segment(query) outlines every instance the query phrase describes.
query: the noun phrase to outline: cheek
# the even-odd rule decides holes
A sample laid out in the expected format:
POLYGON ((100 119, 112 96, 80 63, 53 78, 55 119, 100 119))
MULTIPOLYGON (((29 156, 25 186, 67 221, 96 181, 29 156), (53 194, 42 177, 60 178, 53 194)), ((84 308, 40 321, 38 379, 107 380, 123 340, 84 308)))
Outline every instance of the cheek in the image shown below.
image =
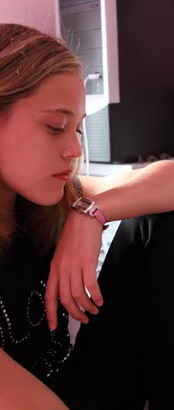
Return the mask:
POLYGON ((46 178, 53 174, 58 170, 59 162, 59 148, 57 143, 57 139, 50 139, 47 134, 40 130, 31 128, 30 124, 26 124, 26 131, 22 129, 12 128, 8 129, 0 139, 0 169, 1 177, 12 183, 18 182, 29 183, 33 182, 33 184, 38 181, 46 178))
POLYGON ((26 182, 30 180, 35 176, 35 179, 39 174, 39 170, 44 168, 43 160, 37 154, 33 155, 33 150, 29 147, 28 147, 23 144, 22 146, 17 144, 12 144, 9 146, 4 146, 2 151, 0 149, 0 167, 1 177, 7 181, 5 182, 15 181, 15 180, 19 182, 26 179, 26 182))

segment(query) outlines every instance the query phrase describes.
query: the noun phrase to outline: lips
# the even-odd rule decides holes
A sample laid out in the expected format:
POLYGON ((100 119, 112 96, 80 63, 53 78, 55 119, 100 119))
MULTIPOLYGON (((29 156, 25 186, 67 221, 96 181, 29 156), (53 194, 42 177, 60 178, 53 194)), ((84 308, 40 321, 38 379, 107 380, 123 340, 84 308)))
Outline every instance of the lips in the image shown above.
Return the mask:
POLYGON ((56 174, 52 175, 56 178, 61 179, 66 181, 70 179, 70 175, 71 175, 73 170, 74 169, 71 168, 67 169, 61 172, 61 173, 56 174))
POLYGON ((68 176, 72 173, 73 169, 72 168, 68 168, 70 169, 67 169, 63 171, 60 173, 54 174, 54 176, 60 176, 64 175, 68 176))

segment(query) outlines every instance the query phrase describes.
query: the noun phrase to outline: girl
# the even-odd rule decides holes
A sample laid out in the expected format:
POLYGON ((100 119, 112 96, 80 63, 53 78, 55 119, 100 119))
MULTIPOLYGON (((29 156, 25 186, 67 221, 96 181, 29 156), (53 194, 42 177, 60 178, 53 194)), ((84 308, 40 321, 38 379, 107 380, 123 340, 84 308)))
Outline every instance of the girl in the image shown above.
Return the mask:
MULTIPOLYGON (((79 185, 76 176, 78 169, 77 159, 81 157, 81 148, 79 140, 81 136, 81 125, 85 112, 83 79, 79 61, 66 47, 61 41, 28 27, 14 24, 0 24, 0 174, 1 178, 0 269, 0 407, 6 410, 40 409, 45 410, 67 410, 66 402, 72 410, 104 410, 111 408, 109 380, 103 357, 107 361, 109 349, 107 333, 105 338, 100 337, 108 323, 108 335, 115 331, 112 320, 108 320, 111 312, 119 312, 119 306, 113 305, 107 278, 108 265, 105 265, 102 292, 106 291, 108 301, 100 315, 95 316, 94 326, 84 335, 83 327, 80 332, 77 346, 73 355, 68 330, 68 316, 62 305, 59 310, 59 328, 48 329, 44 299, 50 263, 59 233, 64 223, 70 207, 79 196, 79 185), (98 383, 97 387, 90 386, 95 377, 98 383), (101 350, 98 349, 98 340, 101 344, 101 350), (95 345, 91 343, 95 337, 95 345), (88 336, 90 342, 88 351, 88 336)), ((81 228, 82 219, 88 227, 93 225, 96 233, 93 237, 94 255, 98 252, 102 226, 97 220, 72 213, 63 233, 74 234, 68 228, 71 218, 74 219, 76 228, 81 228)), ((119 409, 123 408, 124 382, 116 389, 120 396, 119 409)), ((71 258, 71 253, 60 242, 61 256, 67 259, 71 258)), ((84 196, 95 196, 86 185, 82 180, 84 196)), ((123 345, 124 334, 117 343, 113 353, 117 360, 117 349, 123 345)), ((88 306, 92 313, 98 313, 98 308, 87 298, 88 306)), ((111 374, 113 387, 112 361, 108 361, 108 370, 111 374)), ((112 257, 110 261, 113 272, 116 265, 112 257)), ((100 203, 102 196, 95 199, 103 209, 100 203)), ((135 403, 130 396, 129 406, 135 403)), ((90 231, 91 227, 87 232, 89 245, 90 231)), ((143 407, 144 396, 140 400, 143 407)), ((84 322, 88 320, 84 314, 84 322)), ((66 281, 62 287, 66 288, 66 281)), ((127 366, 123 368, 125 374, 127 366)), ((113 292, 116 287, 112 285, 113 292)), ((129 383, 132 378, 128 376, 129 383)))
POLYGON ((68 409, 63 403, 46 385, 54 389, 55 379, 57 385, 64 386, 63 375, 59 376, 59 371, 72 352, 67 327, 67 315, 63 308, 60 314, 60 330, 54 333, 49 330, 45 313, 44 296, 50 260, 58 234, 67 213, 68 204, 78 198, 78 189, 76 188, 75 177, 78 167, 77 159, 81 157, 81 148, 80 144, 82 119, 85 114, 83 82, 80 63, 61 41, 28 27, 14 24, 0 24, 0 195, 1 201, 0 222, 0 346, 0 407, 7 410, 40 409, 44 410, 68 409), (40 379, 46 384, 40 383, 40 379))

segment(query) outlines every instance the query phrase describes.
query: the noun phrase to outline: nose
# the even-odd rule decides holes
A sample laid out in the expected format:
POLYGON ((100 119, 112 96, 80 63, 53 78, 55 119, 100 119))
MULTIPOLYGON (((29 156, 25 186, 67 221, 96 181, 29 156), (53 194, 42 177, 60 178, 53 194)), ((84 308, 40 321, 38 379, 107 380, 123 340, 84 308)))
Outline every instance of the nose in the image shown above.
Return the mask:
POLYGON ((67 159, 72 159, 80 157, 82 154, 82 149, 81 144, 79 140, 79 139, 75 133, 75 135, 70 137, 68 142, 67 139, 64 147, 62 151, 62 158, 67 159))

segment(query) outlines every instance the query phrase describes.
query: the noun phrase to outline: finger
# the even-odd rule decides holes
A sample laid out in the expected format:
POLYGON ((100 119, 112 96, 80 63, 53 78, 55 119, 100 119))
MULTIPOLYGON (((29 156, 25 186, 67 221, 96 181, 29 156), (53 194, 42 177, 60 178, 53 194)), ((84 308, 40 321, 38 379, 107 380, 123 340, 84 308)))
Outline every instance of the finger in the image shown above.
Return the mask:
POLYGON ((100 307, 103 303, 103 299, 97 279, 97 275, 96 271, 92 266, 88 266, 88 268, 84 268, 84 274, 83 272, 84 279, 84 283, 92 299, 96 305, 100 307))
MULTIPOLYGON (((93 273, 89 274, 89 270, 85 270, 84 273, 84 282, 87 289, 91 297, 95 304, 99 307, 103 305, 103 299, 97 279, 96 272, 93 271, 93 273)), ((92 273, 92 268, 91 271, 92 273)))
POLYGON ((71 291, 73 298, 76 302, 79 305, 86 311, 90 312, 92 314, 96 314, 98 313, 98 309, 95 305, 91 299, 89 294, 87 294, 87 292, 85 288, 85 284, 84 283, 82 273, 81 275, 77 275, 77 274, 72 278, 71 279, 71 291))
POLYGON ((57 316, 58 302, 58 279, 56 275, 52 273, 50 273, 46 288, 45 296, 46 312, 48 323, 50 330, 54 330, 57 328, 58 324, 57 316))
POLYGON ((64 306, 71 316, 75 319, 79 321, 84 324, 87 324, 89 322, 89 318, 87 316, 82 310, 80 307, 72 297, 71 303, 66 305, 64 305, 64 306))
POLYGON ((85 324, 88 323, 89 320, 85 313, 83 312, 81 308, 72 296, 70 289, 70 287, 65 286, 64 280, 63 282, 62 279, 59 283, 59 285, 60 299, 62 304, 70 315, 77 320, 78 320, 85 324))

